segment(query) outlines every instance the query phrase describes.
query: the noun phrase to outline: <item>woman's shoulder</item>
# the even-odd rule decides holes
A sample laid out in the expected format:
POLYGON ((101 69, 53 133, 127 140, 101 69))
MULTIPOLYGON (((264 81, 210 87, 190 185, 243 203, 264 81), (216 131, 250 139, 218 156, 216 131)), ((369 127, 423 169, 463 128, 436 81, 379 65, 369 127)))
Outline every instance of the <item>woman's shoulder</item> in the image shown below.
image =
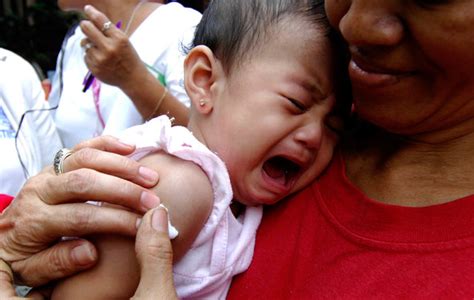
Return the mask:
POLYGON ((9 50, 0 47, 0 77, 2 80, 0 83, 10 81, 20 80, 22 82, 26 80, 32 80, 39 83, 39 78, 36 72, 31 64, 22 57, 15 53, 9 50))
POLYGON ((182 7, 180 4, 170 3, 171 4, 162 5, 155 7, 151 13, 143 20, 139 26, 130 37, 130 41, 134 45, 142 60, 151 65, 155 65, 159 63, 166 65, 170 64, 175 65, 182 66, 182 62, 176 62, 185 58, 183 48, 191 44, 194 34, 195 29, 201 18, 201 14, 194 10, 182 7))
POLYGON ((193 28, 198 24, 202 17, 201 13, 193 9, 184 7, 178 3, 170 3, 157 6, 147 17, 143 24, 149 24, 150 27, 153 27, 155 33, 170 35, 181 32, 186 29, 193 28))
POLYGON ((196 10, 191 8, 185 7, 181 4, 176 2, 173 2, 160 6, 161 12, 168 15, 170 19, 173 19, 173 22, 179 23, 183 23, 184 20, 179 19, 175 20, 177 16, 185 16, 188 18, 187 21, 190 22, 200 21, 202 14, 196 10))

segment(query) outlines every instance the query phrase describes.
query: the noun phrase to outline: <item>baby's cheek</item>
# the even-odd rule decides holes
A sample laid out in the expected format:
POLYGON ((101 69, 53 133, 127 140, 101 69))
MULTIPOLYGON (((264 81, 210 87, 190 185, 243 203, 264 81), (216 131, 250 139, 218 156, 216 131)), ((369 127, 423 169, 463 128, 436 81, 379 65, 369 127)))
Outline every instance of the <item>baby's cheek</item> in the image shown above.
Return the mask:
POLYGON ((336 134, 332 133, 332 137, 326 136, 323 141, 319 150, 317 150, 317 155, 314 163, 307 175, 303 179, 301 183, 300 182, 301 187, 310 184, 316 179, 317 179, 330 163, 332 159, 334 154, 334 150, 337 144, 339 139, 336 134))

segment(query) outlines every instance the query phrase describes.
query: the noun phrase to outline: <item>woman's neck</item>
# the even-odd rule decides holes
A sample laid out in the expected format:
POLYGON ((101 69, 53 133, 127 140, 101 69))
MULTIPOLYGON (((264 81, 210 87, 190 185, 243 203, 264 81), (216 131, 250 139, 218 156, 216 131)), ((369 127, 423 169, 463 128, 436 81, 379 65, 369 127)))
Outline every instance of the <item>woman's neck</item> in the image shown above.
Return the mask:
POLYGON ((346 159, 347 175, 352 182, 366 193, 368 197, 385 203, 406 206, 427 206, 452 201, 469 195, 474 194, 474 130, 463 134, 458 133, 449 135, 444 133, 429 141, 425 139, 407 138, 389 134, 374 128, 363 128, 360 133, 353 136, 350 141, 344 144, 344 155, 346 159), (444 135, 444 139, 439 138, 444 135))

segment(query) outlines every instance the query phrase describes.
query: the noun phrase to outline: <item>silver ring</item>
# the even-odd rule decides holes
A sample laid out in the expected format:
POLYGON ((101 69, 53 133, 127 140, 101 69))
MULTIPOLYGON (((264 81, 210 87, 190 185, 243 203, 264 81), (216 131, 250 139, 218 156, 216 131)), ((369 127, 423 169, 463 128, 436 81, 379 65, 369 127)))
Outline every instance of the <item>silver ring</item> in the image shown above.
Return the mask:
POLYGON ((86 43, 84 46, 85 51, 86 53, 89 49, 93 47, 93 44, 91 43, 86 43))
POLYGON ((61 148, 56 154, 53 161, 54 170, 57 176, 64 173, 63 166, 65 159, 70 156, 73 152, 72 150, 65 148, 61 148))
POLYGON ((110 21, 108 21, 104 23, 101 30, 104 34, 108 29, 110 29, 112 25, 112 22, 110 21))

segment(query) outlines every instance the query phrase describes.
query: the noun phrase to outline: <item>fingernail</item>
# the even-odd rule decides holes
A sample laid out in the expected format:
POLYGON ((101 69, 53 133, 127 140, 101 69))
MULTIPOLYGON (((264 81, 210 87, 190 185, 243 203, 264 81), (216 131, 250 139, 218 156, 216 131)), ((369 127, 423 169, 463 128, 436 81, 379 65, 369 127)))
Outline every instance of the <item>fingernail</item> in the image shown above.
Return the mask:
POLYGON ((142 166, 142 167, 139 168, 139 175, 144 179, 150 182, 156 182, 158 179, 158 174, 157 172, 153 170, 142 166))
POLYGON ((91 6, 89 5, 85 5, 84 7, 84 11, 87 12, 89 9, 90 11, 91 6))
POLYGON ((165 210, 167 214, 168 213, 169 213, 168 209, 167 208, 164 204, 160 203, 159 206, 161 208, 165 210))
POLYGON ((76 263, 83 266, 92 264, 96 259, 96 257, 94 249, 92 249, 90 245, 84 244, 86 245, 81 245, 76 247, 72 250, 71 254, 76 263))
POLYGON ((168 228, 168 222, 167 211, 165 207, 161 205, 157 208, 153 212, 151 223, 153 228, 159 232, 167 232, 168 228))
POLYGON ((156 207, 159 206, 160 202, 160 201, 159 197, 158 197, 151 192, 143 192, 141 195, 140 202, 142 207, 146 210, 148 210, 156 207))
POLYGON ((136 221, 136 228, 138 229, 140 225, 142 222, 142 218, 138 218, 136 221))

